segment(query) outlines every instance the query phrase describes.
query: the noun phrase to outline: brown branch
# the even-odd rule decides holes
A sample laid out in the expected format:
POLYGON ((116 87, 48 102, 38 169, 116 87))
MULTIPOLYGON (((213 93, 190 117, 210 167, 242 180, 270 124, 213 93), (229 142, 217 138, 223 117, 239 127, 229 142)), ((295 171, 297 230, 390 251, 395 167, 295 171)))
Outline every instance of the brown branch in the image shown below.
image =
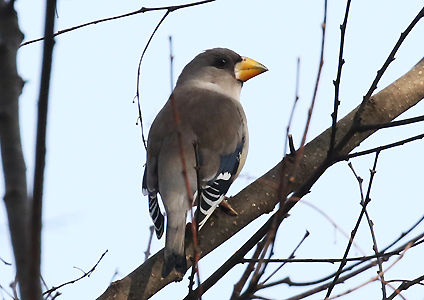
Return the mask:
MULTIPOLYGON (((248 224, 261 215, 272 211, 280 199, 278 188, 281 178, 282 161, 260 178, 248 186, 236 196, 230 199, 231 205, 239 214, 235 216, 229 216, 218 210, 210 217, 210 221, 205 225, 199 233, 199 249, 200 257, 203 257, 234 235, 248 224)), ((378 93, 374 95, 362 114, 362 123, 367 124, 389 122, 419 102, 424 96, 424 58, 406 74, 378 93)), ((130 274, 121 280, 112 283, 105 293, 97 299, 101 300, 112 299, 116 300, 127 299, 147 299, 171 282, 178 279, 173 274, 162 280, 160 274, 163 262, 163 250, 161 250, 130 274)), ((295 190, 305 183, 318 180, 321 174, 316 173, 326 158, 331 134, 331 128, 329 128, 305 146, 302 162, 288 192, 295 190)), ((355 134, 340 151, 339 155, 346 155, 372 134, 375 131, 369 131, 355 134)), ((357 108, 338 122, 336 140, 344 136, 352 125, 353 117, 357 110, 357 108)), ((293 167, 293 162, 286 157, 283 162, 288 165, 283 175, 286 179, 293 167)), ((191 233, 186 235, 186 243, 187 255, 192 255, 191 233)), ((285 208, 289 210, 294 204, 292 203, 285 208)))
POLYGON ((31 279, 28 272, 28 245, 29 235, 28 231, 29 209, 29 204, 27 193, 26 168, 22 150, 19 121, 19 117, 18 100, 24 84, 17 71, 16 60, 17 51, 23 38, 23 35, 19 28, 17 15, 12 2, 0 0, 0 142, 5 190, 4 201, 7 213, 9 227, 15 262, 21 297, 24 300, 32 298, 28 288, 31 279))

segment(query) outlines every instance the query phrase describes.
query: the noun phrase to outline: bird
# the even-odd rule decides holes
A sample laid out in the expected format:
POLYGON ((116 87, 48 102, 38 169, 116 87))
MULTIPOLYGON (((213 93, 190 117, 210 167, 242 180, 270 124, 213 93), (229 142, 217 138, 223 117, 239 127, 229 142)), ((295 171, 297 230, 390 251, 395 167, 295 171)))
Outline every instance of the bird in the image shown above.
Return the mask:
POLYGON ((164 260, 161 276, 165 278, 174 270, 181 274, 185 274, 187 267, 184 244, 186 221, 187 214, 193 203, 189 203, 199 194, 197 220, 199 231, 224 198, 230 186, 239 174, 246 160, 249 139, 246 116, 240 101, 240 94, 243 83, 251 78, 268 70, 265 66, 254 60, 240 55, 230 49, 222 48, 213 48, 199 54, 185 66, 180 75, 173 91, 167 102, 157 115, 150 128, 147 141, 147 158, 142 183, 143 194, 148 196, 149 212, 154 224, 156 235, 159 240, 164 232, 165 218, 161 211, 158 200, 158 192, 166 212, 166 230, 164 260))

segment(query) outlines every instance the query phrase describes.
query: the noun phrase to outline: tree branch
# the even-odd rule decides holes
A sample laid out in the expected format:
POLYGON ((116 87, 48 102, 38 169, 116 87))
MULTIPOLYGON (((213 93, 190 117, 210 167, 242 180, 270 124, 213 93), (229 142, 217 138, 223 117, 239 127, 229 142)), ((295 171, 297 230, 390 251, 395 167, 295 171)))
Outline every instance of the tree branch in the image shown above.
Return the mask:
POLYGON ((38 105, 37 134, 34 179, 32 198, 32 204, 30 226, 30 260, 29 269, 31 281, 30 284, 30 289, 33 299, 43 299, 40 281, 41 253, 42 208, 43 191, 44 183, 44 172, 45 166, 47 122, 48 101, 50 86, 50 80, 54 42, 53 31, 54 33, 54 25, 56 4, 56 0, 46 0, 45 28, 45 36, 43 52, 43 57, 41 78, 38 105))
POLYGON ((16 54, 23 37, 18 25, 17 15, 12 2, 8 2, 0 0, 0 141, 2 162, 5 184, 5 194, 4 198, 8 219, 11 238, 16 265, 17 275, 22 299, 30 299, 30 294, 28 288, 28 283, 30 279, 28 271, 28 225, 29 209, 27 193, 26 168, 23 155, 21 142, 19 121, 18 100, 24 84, 17 72, 16 59, 16 54))

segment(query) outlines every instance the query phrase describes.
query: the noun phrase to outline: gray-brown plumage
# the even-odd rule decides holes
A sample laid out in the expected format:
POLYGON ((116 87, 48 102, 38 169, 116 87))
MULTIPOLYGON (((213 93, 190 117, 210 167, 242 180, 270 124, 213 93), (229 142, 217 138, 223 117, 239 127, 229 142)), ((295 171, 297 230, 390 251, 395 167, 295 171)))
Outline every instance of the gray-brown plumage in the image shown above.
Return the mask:
POLYGON ((187 170, 187 176, 191 197, 197 191, 195 143, 199 159, 199 174, 201 185, 199 211, 199 227, 201 228, 217 206, 223 199, 229 187, 238 175, 244 164, 248 148, 248 133, 245 114, 239 100, 242 83, 247 80, 267 70, 264 66, 246 57, 242 57, 229 49, 215 48, 204 52, 195 57, 182 71, 171 97, 156 117, 150 129, 147 146, 147 161, 143 181, 143 192, 149 195, 149 208, 155 227, 158 238, 162 236, 164 225, 164 218, 158 206, 157 193, 160 194, 166 211, 167 221, 164 262, 162 273, 164 279, 175 268, 178 273, 185 274, 187 267, 184 248, 184 238, 187 213, 190 207, 185 176, 184 175, 177 129, 180 133, 187 170), (176 111, 180 121, 177 127, 172 102, 174 101, 176 111))

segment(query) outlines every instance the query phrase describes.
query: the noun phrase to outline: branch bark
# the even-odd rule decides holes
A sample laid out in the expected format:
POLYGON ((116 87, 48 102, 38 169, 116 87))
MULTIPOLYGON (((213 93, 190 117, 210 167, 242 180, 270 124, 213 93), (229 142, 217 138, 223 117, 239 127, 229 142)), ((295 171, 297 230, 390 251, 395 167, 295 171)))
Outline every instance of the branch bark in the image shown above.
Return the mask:
POLYGON ((13 247, 20 290, 22 299, 31 299, 31 294, 28 288, 31 280, 28 271, 28 230, 29 203, 27 195, 26 169, 22 149, 19 123, 18 100, 23 88, 23 81, 17 73, 16 58, 17 51, 23 38, 23 35, 19 28, 17 16, 13 6, 13 1, 8 2, 0 0, 0 136, 1 152, 5 184, 5 194, 4 199, 7 212, 12 243, 13 247))
MULTIPOLYGON (((278 190, 281 179, 281 172, 282 164, 281 162, 263 176, 248 186, 237 195, 230 199, 231 205, 238 213, 237 217, 227 215, 218 210, 213 214, 209 221, 199 233, 199 249, 200 257, 205 256, 262 214, 271 212, 280 199, 278 190)), ((424 58, 413 69, 381 91, 372 97, 365 107, 362 117, 362 124, 380 124, 389 122, 416 104, 424 98, 424 58)), ((122 279, 112 283, 105 292, 97 300, 110 300, 147 299, 171 282, 180 280, 176 273, 171 273, 165 280, 160 277, 163 261, 163 249, 151 257, 134 271, 122 279)), ((323 172, 315 172, 326 159, 331 136, 331 128, 329 128, 305 146, 302 160, 296 172, 296 177, 288 192, 294 191, 307 181, 311 180, 316 181, 323 172)), ((354 134, 338 154, 346 155, 377 130, 368 131, 354 134)), ((351 126, 358 107, 337 123, 336 144, 347 133, 351 126)), ((187 257, 192 257, 192 250, 191 233, 186 232, 187 257)), ((286 173, 282 176, 287 176, 292 173, 293 163, 286 157, 286 173)))

